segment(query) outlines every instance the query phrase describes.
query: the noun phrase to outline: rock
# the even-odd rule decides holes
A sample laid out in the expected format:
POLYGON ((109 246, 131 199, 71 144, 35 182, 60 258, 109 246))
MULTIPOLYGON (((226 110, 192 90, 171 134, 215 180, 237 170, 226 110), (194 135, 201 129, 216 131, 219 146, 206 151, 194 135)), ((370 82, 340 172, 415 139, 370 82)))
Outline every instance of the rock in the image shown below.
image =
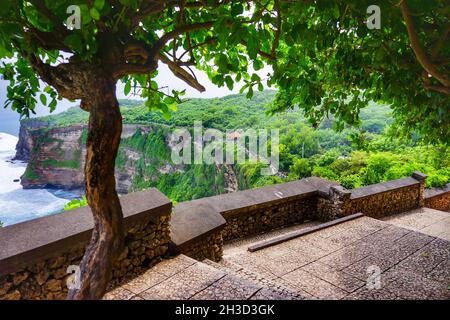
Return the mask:
POLYGON ((41 272, 35 276, 36 281, 39 285, 43 285, 45 282, 49 277, 50 273, 45 271, 43 271, 41 272))
POLYGON ((16 287, 18 285, 28 278, 29 274, 28 272, 21 272, 23 273, 18 273, 13 276, 13 283, 16 287))
POLYGON ((21 294, 18 289, 12 292, 13 293, 8 294, 3 297, 4 300, 17 300, 21 299, 21 294))
POLYGON ((46 290, 52 292, 57 292, 61 291, 62 287, 62 281, 60 280, 52 279, 45 283, 44 288, 46 290))
POLYGON ((67 269, 64 267, 57 269, 54 273, 53 275, 55 279, 60 279, 66 276, 67 272, 67 269))
POLYGON ((120 261, 126 258, 128 255, 129 250, 128 247, 125 246, 122 252, 118 258, 118 261, 120 261))
POLYGON ((5 295, 12 286, 12 283, 8 282, 6 282, 0 286, 0 296, 1 296, 5 295))
POLYGON ((60 267, 65 263, 66 259, 64 256, 61 256, 56 258, 50 259, 50 261, 48 263, 48 267, 51 269, 55 269, 60 267))

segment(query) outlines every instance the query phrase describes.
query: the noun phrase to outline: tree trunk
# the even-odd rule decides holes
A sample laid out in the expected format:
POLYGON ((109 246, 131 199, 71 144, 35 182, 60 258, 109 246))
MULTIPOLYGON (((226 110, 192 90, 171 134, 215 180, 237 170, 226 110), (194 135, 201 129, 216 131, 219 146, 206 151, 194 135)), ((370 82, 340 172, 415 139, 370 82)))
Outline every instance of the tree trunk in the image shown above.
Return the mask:
POLYGON ((117 192, 114 173, 116 156, 118 151, 122 129, 122 120, 118 103, 115 93, 115 81, 103 72, 100 72, 94 83, 89 85, 89 97, 82 100, 82 108, 89 110, 90 114, 89 120, 85 172, 85 178, 86 196, 93 215, 95 224, 91 240, 80 265, 81 273, 81 285, 79 289, 70 290, 67 299, 101 299, 112 276, 112 268, 122 249, 124 239, 123 216, 117 192))

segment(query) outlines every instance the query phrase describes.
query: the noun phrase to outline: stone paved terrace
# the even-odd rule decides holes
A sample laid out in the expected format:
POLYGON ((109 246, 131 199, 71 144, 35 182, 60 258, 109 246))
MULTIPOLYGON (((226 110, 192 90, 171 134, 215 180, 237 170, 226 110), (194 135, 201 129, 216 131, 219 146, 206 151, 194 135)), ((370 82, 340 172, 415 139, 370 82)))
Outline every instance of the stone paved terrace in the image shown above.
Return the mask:
POLYGON ((432 209, 425 207, 399 214, 383 218, 383 220, 392 224, 405 228, 413 230, 450 241, 450 213, 432 209))
POLYGON ((409 213, 397 215, 383 221, 367 217, 363 217, 311 233, 298 238, 251 253, 247 250, 248 246, 264 239, 310 226, 314 223, 284 229, 256 237, 233 242, 225 245, 223 260, 217 263, 206 260, 200 262, 182 255, 161 262, 151 269, 108 293, 104 299, 450 299, 450 241, 446 240, 447 231, 423 233, 433 229, 431 226, 437 223, 448 223, 450 213, 415 210, 409 213), (370 266, 379 266, 381 273, 381 288, 369 290, 366 286, 368 275, 367 271, 370 266), (410 219, 414 220, 417 215, 417 225, 410 224, 410 219))

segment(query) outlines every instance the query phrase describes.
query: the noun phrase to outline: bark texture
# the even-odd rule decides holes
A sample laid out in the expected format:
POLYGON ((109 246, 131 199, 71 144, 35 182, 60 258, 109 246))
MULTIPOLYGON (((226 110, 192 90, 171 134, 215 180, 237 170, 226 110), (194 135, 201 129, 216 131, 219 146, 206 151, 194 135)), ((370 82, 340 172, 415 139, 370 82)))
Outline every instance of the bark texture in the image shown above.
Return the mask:
POLYGON ((123 216, 121 207, 116 189, 116 185, 114 176, 115 160, 118 150, 122 128, 122 120, 118 102, 115 95, 115 79, 104 71, 99 71, 91 78, 93 82, 84 86, 87 91, 86 98, 82 99, 83 109, 89 110, 90 114, 88 131, 85 176, 86 196, 94 218, 95 225, 91 240, 80 265, 81 271, 81 287, 75 290, 71 290, 68 295, 68 299, 100 299, 104 294, 112 275, 112 268, 122 249, 124 237, 123 216))

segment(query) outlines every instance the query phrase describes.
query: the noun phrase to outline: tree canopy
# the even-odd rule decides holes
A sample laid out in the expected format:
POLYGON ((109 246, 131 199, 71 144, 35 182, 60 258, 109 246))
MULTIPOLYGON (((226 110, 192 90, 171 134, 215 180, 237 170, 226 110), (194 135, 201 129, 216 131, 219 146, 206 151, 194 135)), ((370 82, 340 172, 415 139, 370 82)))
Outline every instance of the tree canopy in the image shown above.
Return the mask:
POLYGON ((256 87, 262 89, 262 79, 249 71, 249 65, 255 70, 261 69, 265 63, 273 65, 275 72, 268 77, 269 83, 281 89, 273 112, 296 106, 303 108, 314 124, 331 114, 343 123, 355 124, 359 122, 358 112, 371 100, 391 104, 400 133, 419 132, 425 138, 449 142, 449 76, 450 48, 448 38, 450 28, 448 0, 380 1, 381 29, 369 29, 365 23, 370 15, 366 10, 374 1, 224 1, 141 1, 137 0, 53 1, 40 0, 22 1, 1 0, 3 10, 0 14, 0 58, 16 57, 2 68, 3 77, 10 81, 7 104, 26 115, 33 111, 36 101, 35 94, 40 91, 38 77, 52 85, 44 89, 51 99, 41 94, 41 101, 52 109, 56 107, 58 95, 71 99, 81 99, 84 93, 65 88, 61 80, 70 69, 79 68, 87 62, 108 66, 115 78, 125 81, 125 93, 135 90, 148 101, 147 105, 165 112, 179 100, 179 92, 173 92, 168 96, 160 91, 156 80, 158 62, 166 63, 175 75, 200 91, 205 88, 198 82, 191 66, 206 71, 213 83, 231 88, 238 82, 244 81, 244 89, 251 96, 256 87), (71 30, 67 29, 68 9, 72 5, 79 5, 81 17, 81 28, 71 30))

